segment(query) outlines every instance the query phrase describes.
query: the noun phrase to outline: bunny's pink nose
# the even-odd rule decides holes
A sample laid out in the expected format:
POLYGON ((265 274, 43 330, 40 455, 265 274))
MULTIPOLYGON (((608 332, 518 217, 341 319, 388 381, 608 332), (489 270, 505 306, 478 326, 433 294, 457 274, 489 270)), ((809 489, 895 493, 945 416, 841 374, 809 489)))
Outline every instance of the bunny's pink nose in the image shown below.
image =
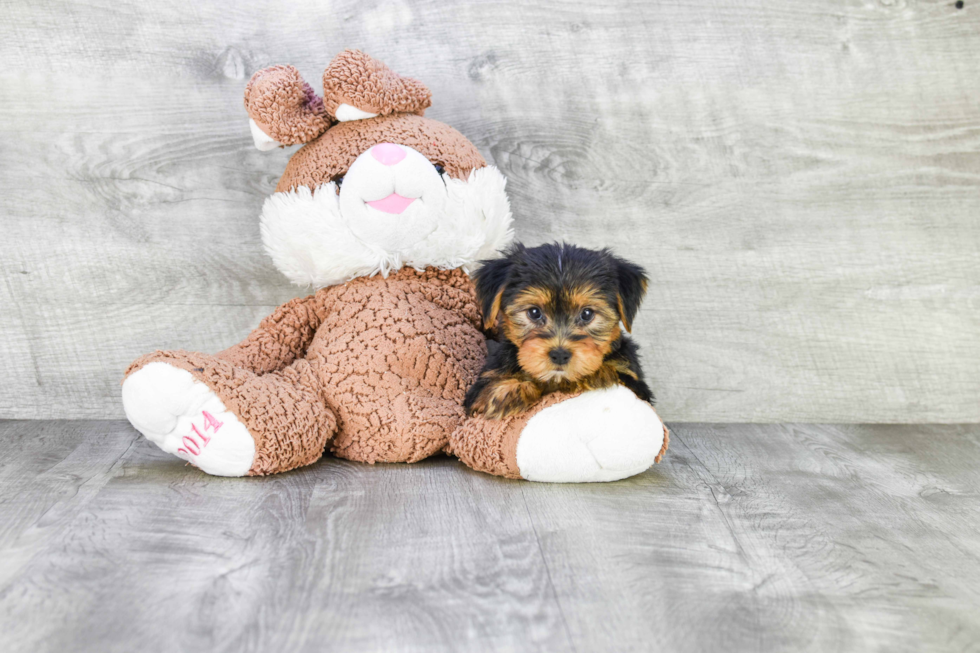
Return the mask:
POLYGON ((396 164, 406 157, 406 151, 401 147, 392 143, 381 143, 371 148, 371 153, 374 158, 382 164, 386 166, 392 166, 396 164))

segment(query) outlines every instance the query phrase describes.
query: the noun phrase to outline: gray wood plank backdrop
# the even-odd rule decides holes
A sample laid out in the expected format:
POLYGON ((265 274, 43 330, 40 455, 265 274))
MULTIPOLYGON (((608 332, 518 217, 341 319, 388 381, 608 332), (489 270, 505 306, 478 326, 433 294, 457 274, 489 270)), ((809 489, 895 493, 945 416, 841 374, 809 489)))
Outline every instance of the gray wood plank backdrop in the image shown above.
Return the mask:
POLYGON ((290 153, 261 154, 251 147, 241 95, 251 72, 272 63, 293 63, 315 86, 330 57, 345 47, 358 47, 430 85, 435 101, 430 114, 459 128, 508 176, 520 237, 531 244, 561 238, 588 246, 609 246, 649 267, 654 282, 636 330, 667 420, 934 422, 980 421, 980 2, 893 0, 679 0, 672 2, 400 2, 295 0, 288 2, 8 1, 0 4, 0 248, 3 282, 0 286, 0 417, 120 417, 119 375, 134 356, 159 347, 217 350, 237 341, 276 305, 299 293, 275 271, 261 250, 257 216, 290 153))

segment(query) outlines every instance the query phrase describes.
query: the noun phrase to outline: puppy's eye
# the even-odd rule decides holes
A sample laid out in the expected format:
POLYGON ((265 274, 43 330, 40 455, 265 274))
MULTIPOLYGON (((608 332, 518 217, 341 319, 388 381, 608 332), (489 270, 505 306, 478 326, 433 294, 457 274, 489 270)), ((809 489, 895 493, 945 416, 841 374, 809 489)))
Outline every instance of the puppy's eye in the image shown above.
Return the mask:
POLYGON ((533 307, 528 309, 526 313, 529 318, 533 321, 539 321, 543 315, 541 310, 537 307, 533 307))
POLYGON ((435 169, 438 174, 443 175, 445 174, 445 170, 443 166, 436 163, 435 168, 435 169))
POLYGON ((580 319, 583 323, 587 323, 591 321, 594 317, 595 313, 591 308, 586 308, 581 311, 580 315, 580 319))
POLYGON ((337 192, 339 195, 344 179, 344 175, 340 175, 342 176, 336 177, 333 181, 336 186, 337 192))

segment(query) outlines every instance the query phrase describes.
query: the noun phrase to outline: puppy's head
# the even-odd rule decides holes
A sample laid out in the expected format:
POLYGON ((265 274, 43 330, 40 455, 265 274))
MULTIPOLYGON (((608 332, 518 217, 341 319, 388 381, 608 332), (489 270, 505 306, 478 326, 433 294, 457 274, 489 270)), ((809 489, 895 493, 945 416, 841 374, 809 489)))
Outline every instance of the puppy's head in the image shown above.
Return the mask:
POLYGON ((502 334, 518 348, 518 359, 523 370, 541 382, 575 382, 597 371, 614 343, 620 336, 620 321, 628 332, 647 288, 648 279, 643 269, 604 250, 596 251, 565 244, 550 244, 532 248, 517 245, 505 252, 504 258, 485 262, 475 275, 477 293, 487 330, 498 325, 502 334))

